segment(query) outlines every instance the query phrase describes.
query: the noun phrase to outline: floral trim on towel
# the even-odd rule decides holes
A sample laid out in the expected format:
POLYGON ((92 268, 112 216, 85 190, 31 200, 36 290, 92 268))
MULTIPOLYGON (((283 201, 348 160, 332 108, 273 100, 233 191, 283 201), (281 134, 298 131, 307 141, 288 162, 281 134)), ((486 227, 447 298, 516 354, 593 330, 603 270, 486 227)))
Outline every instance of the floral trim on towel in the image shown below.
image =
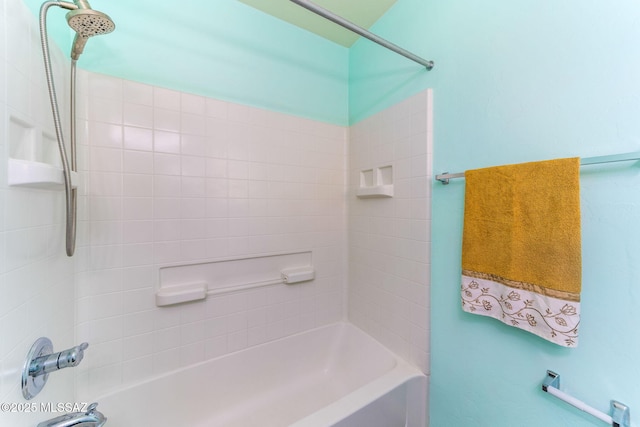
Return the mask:
POLYGON ((522 289, 515 289, 495 281, 463 275, 461 289, 462 305, 463 311, 495 318, 511 326, 526 330, 559 345, 567 347, 576 346, 578 341, 578 328, 580 321, 580 302, 559 299, 522 289))

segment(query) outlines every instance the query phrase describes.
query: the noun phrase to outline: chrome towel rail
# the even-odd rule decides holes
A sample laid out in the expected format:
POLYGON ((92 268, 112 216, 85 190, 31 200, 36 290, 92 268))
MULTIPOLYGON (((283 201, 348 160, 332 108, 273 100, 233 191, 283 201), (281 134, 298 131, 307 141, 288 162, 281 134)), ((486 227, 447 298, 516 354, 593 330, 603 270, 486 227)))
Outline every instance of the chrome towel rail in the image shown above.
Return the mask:
MULTIPOLYGON (((586 158, 580 159, 581 166, 590 165, 611 163, 625 161, 629 161, 640 160, 640 151, 634 152, 611 155, 586 158)), ((450 173, 446 172, 442 174, 436 175, 435 179, 439 181, 444 185, 449 184, 449 179, 462 178, 465 176, 465 172, 457 173, 450 173)))
POLYGON ((289 0, 292 2, 326 19, 376 43, 405 57, 424 66, 430 71, 434 66, 434 61, 424 59, 386 40, 347 20, 342 17, 307 0, 289 0))
POLYGON ((560 375, 554 372, 548 370, 547 375, 543 381, 542 390, 587 413, 601 420, 614 427, 631 427, 630 418, 630 412, 629 407, 615 400, 610 400, 610 409, 611 415, 606 414, 567 394, 559 390, 560 384, 560 375))

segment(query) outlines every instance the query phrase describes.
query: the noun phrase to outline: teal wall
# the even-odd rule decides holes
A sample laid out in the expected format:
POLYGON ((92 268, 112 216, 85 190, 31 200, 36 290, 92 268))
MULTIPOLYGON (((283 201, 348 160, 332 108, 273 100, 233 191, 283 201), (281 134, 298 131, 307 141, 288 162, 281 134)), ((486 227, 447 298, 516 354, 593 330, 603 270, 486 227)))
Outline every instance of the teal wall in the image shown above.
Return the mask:
MULTIPOLYGON (((153 0, 117 1, 91 0, 92 7, 108 14, 116 24, 116 32, 90 39, 78 63, 80 68, 155 85, 342 125, 348 124, 348 49, 277 19, 234 0, 168 2, 153 0)), ((59 8, 51 8, 48 20, 54 40, 62 46, 64 51, 69 50, 72 36, 64 17, 66 11, 59 8)), ((25 0, 26 4, 37 14, 42 0, 25 0)))
MULTIPOLYGON (((568 156, 587 157, 640 150, 640 3, 629 0, 615 2, 538 0, 534 2, 451 0, 400 0, 371 30, 437 63, 432 72, 419 72, 419 66, 360 41, 351 49, 350 112, 353 123, 426 87, 434 88, 434 173, 568 156)), ((551 427, 600 426, 605 424, 539 391, 547 368, 561 373, 563 389, 606 413, 610 399, 617 399, 631 406, 632 421, 640 406, 640 332, 640 314, 636 310, 640 297, 640 168, 635 162, 606 167, 582 167, 581 179, 583 258, 582 324, 579 348, 565 349, 491 319, 461 312, 459 293, 464 180, 453 181, 449 186, 434 183, 432 207, 432 375, 430 405, 431 427, 551 427)))

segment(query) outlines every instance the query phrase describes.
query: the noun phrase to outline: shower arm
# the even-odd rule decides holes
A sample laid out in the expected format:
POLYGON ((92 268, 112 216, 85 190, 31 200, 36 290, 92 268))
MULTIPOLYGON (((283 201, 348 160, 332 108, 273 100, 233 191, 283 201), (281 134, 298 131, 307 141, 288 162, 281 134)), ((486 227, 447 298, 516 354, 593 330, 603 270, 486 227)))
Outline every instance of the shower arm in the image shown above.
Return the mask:
MULTIPOLYGON (((64 140, 52 70, 49 49, 46 20, 46 16, 50 7, 55 6, 70 10, 75 10, 79 7, 72 3, 64 2, 51 1, 45 3, 41 6, 39 20, 41 41, 46 78, 48 86, 55 131, 63 169, 64 184, 65 190, 66 224, 66 252, 68 256, 72 256, 75 251, 76 217, 76 190, 72 187, 71 178, 71 170, 65 147, 64 140)), ((72 166, 76 169, 75 140, 75 129, 72 129, 72 146, 71 150, 72 154, 72 166)), ((71 88, 75 88, 75 64, 72 64, 72 73, 74 81, 71 88)), ((71 100, 72 108, 75 108, 75 100, 71 100)), ((75 127, 75 119, 72 117, 72 127, 75 127)))

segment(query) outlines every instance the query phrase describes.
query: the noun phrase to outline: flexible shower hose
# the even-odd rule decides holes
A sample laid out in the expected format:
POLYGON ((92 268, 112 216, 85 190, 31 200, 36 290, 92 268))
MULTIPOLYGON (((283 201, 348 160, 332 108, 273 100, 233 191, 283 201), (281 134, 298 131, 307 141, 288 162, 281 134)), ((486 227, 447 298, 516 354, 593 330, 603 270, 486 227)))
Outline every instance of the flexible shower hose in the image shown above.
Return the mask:
POLYGON ((75 124, 75 91, 76 69, 76 61, 73 60, 71 66, 71 152, 72 160, 70 168, 65 146, 53 76, 50 57, 46 21, 46 16, 48 9, 52 6, 57 6, 69 9, 76 6, 72 4, 70 5, 64 2, 45 2, 40 9, 40 32, 46 77, 54 124, 59 151, 63 168, 65 195, 66 217, 66 252, 69 257, 73 256, 75 249, 76 232, 77 192, 72 186, 71 177, 71 171, 77 170, 76 159, 76 152, 75 147, 76 143, 75 124))

